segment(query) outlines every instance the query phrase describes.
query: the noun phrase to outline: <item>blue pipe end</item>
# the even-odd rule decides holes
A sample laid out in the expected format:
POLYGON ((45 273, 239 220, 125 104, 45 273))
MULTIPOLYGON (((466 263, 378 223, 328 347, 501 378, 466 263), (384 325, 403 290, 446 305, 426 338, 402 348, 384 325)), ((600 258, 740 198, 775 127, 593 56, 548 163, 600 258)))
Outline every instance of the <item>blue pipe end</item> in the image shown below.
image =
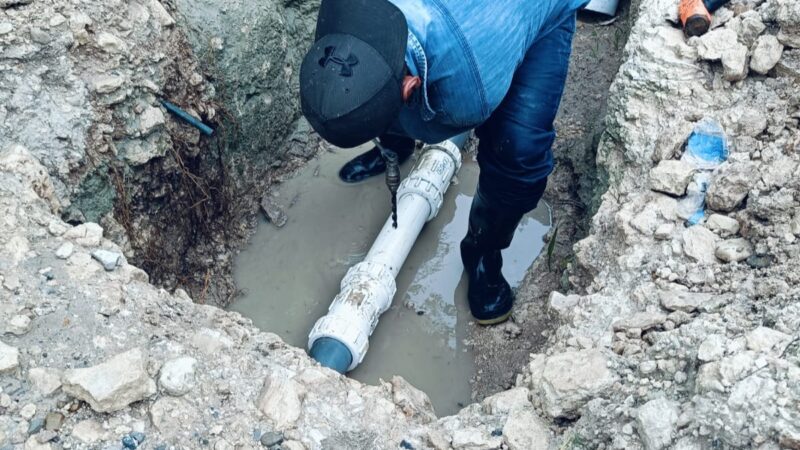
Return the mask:
POLYGON ((334 370, 342 374, 346 373, 352 362, 352 355, 347 346, 335 339, 327 337, 322 337, 314 342, 309 352, 310 356, 317 361, 323 366, 334 370))

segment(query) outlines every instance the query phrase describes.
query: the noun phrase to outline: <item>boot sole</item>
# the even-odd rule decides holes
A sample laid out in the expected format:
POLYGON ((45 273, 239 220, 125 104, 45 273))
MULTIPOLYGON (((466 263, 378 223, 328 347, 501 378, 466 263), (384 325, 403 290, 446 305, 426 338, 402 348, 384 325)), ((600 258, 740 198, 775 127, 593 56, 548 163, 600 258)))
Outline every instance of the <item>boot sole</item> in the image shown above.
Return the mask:
POLYGON ((504 322, 509 319, 513 311, 510 311, 505 314, 496 318, 483 320, 476 320, 479 325, 486 326, 496 325, 504 322))

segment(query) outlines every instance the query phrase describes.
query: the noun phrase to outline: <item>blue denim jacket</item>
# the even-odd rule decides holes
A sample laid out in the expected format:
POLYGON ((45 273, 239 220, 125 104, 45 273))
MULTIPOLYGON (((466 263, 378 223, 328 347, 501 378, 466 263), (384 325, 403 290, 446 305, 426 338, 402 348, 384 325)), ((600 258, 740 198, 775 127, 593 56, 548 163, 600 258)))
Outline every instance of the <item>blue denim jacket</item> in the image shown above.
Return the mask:
POLYGON ((546 35, 589 0, 389 0, 404 12, 409 26, 409 35, 406 62, 412 74, 422 78, 423 86, 404 108, 389 132, 405 135, 426 142, 438 142, 475 127, 486 121, 508 92, 515 72, 538 37, 546 35))

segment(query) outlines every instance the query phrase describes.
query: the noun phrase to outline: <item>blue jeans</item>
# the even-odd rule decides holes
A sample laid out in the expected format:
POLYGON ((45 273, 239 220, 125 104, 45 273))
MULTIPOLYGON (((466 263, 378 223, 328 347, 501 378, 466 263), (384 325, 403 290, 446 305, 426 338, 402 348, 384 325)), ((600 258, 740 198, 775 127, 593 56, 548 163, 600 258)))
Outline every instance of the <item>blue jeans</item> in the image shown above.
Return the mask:
POLYGON ((556 135, 553 124, 558 111, 568 72, 572 41, 576 25, 575 15, 573 13, 556 28, 536 41, 528 51, 522 63, 515 73, 510 89, 501 104, 484 124, 478 127, 476 131, 480 140, 478 158, 481 171, 479 184, 481 193, 491 204, 521 212, 526 212, 535 209, 541 197, 549 175, 554 167, 552 148, 556 135))

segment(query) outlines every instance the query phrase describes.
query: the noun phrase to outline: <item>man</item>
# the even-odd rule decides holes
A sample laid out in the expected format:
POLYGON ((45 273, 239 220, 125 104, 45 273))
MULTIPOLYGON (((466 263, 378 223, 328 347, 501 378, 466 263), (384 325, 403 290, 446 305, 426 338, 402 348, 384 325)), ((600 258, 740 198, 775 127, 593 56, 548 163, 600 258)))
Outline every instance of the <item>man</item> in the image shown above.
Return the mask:
MULTIPOLYGON (((383 145, 397 152, 404 161, 412 154, 415 139, 434 144, 475 128, 480 141, 478 153, 480 176, 469 219, 469 232, 461 244, 462 259, 469 279, 468 299, 472 314, 480 324, 489 325, 505 321, 512 314, 513 294, 502 274, 501 251, 509 246, 522 216, 536 208, 553 168, 552 146, 555 136, 553 126, 567 74, 576 12, 587 0, 322 0, 315 41, 304 61, 300 73, 302 110, 313 127, 323 138, 340 147, 355 147, 378 137, 383 145)), ((385 167, 376 148, 346 164, 340 175, 346 181, 358 181, 382 172, 385 167)))

